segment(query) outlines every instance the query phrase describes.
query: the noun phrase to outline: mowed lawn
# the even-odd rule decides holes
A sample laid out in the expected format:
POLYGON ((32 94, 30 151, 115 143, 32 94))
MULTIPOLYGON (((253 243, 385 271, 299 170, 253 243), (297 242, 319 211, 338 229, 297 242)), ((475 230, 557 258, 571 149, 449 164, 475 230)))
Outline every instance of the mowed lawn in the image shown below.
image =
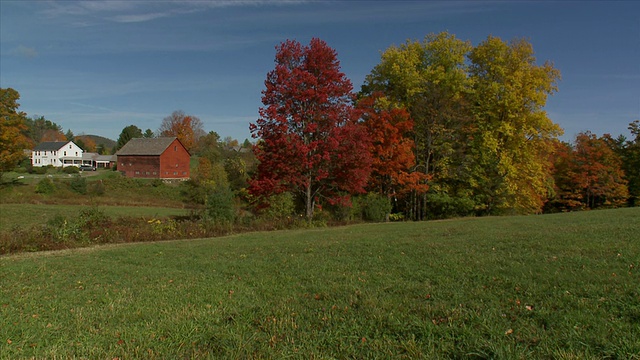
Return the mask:
POLYGON ((408 358, 587 359, 640 359, 640 208, 538 216, 475 218, 448 221, 371 224, 335 228, 247 234, 223 238, 105 246, 56 252, 23 254, 0 257, 0 358, 88 358, 92 359, 175 358, 285 358, 308 359, 343 358, 366 359, 408 358))
MULTIPOLYGON (((50 220, 60 215, 68 217, 75 217, 83 209, 91 208, 90 206, 76 205, 23 204, 0 204, 0 230, 7 230, 17 226, 31 226, 41 224, 45 224, 50 220)), ((109 216, 117 217, 122 216, 147 217, 161 217, 180 216, 188 214, 188 210, 175 208, 124 206, 99 206, 97 208, 109 216)))

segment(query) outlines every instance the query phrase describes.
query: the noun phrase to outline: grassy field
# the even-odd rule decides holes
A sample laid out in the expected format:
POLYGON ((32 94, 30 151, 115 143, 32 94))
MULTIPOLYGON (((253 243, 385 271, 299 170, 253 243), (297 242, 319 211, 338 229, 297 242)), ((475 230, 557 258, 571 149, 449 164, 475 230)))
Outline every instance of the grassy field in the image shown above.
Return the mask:
MULTIPOLYGON (((15 226, 31 226, 41 224, 46 224, 48 221, 61 214, 65 214, 68 216, 76 215, 80 210, 90 208, 90 206, 76 205, 58 205, 36 204, 4 204, 0 203, 0 231, 8 230, 15 226)), ((156 207, 134 206, 101 206, 97 207, 107 215, 114 217, 126 216, 141 217, 160 217, 183 216, 188 214, 188 210, 184 209, 156 207)))
POLYGON ((309 359, 332 358, 369 358, 640 359, 640 208, 525 217, 479 218, 434 222, 374 224, 322 229, 247 234, 224 238, 110 246, 0 257, 0 358, 158 358, 286 358, 309 359))

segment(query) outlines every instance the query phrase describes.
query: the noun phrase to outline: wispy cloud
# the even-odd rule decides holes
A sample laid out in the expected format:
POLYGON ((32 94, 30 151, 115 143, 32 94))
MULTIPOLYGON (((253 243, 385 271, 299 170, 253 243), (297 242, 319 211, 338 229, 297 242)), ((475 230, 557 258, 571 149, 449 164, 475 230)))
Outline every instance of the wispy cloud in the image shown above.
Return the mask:
POLYGON ((29 58, 34 58, 38 56, 38 52, 35 48, 29 47, 23 45, 19 45, 19 46, 11 51, 11 54, 17 56, 29 58))
POLYGON ((119 15, 108 18, 113 21, 123 23, 127 23, 144 22, 167 17, 173 14, 170 12, 158 12, 154 13, 150 13, 133 15, 119 15))
POLYGON ((279 6, 296 5, 311 2, 307 0, 178 0, 159 2, 143 1, 46 1, 48 7, 41 13, 50 18, 70 17, 83 18, 83 20, 77 19, 72 24, 87 26, 91 23, 85 19, 90 18, 122 23, 144 22, 174 16, 219 8, 255 6, 279 6))

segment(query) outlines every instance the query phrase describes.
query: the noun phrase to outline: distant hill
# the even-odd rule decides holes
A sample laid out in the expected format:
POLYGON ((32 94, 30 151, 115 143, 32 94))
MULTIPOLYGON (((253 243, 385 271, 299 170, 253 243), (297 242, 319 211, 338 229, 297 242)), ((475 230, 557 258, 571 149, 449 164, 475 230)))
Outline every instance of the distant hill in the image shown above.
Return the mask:
POLYGON ((117 142, 111 139, 96 135, 81 135, 91 138, 96 144, 96 146, 101 144, 105 147, 103 148, 110 150, 115 147, 117 142))

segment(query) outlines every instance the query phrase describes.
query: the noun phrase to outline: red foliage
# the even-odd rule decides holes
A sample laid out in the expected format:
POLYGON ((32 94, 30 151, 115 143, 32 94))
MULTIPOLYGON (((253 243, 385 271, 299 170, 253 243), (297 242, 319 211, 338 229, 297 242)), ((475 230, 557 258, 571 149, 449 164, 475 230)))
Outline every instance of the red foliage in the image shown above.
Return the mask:
POLYGON ((555 170, 554 177, 558 193, 555 202, 559 204, 561 208, 571 209, 576 208, 592 208, 621 205, 626 201, 628 194, 620 157, 608 146, 604 138, 598 138, 590 132, 578 134, 573 147, 566 144, 559 144, 555 153, 554 166, 555 170))
POLYGON ((286 191, 296 193, 305 197, 307 218, 312 218, 316 200, 325 198, 331 201, 352 193, 363 192, 370 172, 369 143, 366 132, 357 121, 358 115, 351 103, 353 99, 352 84, 341 71, 336 52, 320 39, 312 39, 309 46, 302 46, 299 42, 288 40, 278 46, 275 61, 275 69, 268 73, 262 99, 264 107, 260 108, 260 118, 250 127, 253 137, 260 139, 254 150, 259 163, 257 174, 251 181, 249 190, 253 195, 266 196, 286 191))
POLYGON ((408 112, 403 108, 396 108, 382 104, 383 96, 380 92, 359 100, 358 107, 362 113, 363 124, 366 128, 371 141, 370 151, 372 159, 372 174, 369 184, 369 189, 379 193, 391 195, 397 192, 401 193, 414 190, 420 192, 428 191, 427 177, 424 173, 411 171, 415 167, 414 142, 408 135, 413 128, 413 123, 408 112))

